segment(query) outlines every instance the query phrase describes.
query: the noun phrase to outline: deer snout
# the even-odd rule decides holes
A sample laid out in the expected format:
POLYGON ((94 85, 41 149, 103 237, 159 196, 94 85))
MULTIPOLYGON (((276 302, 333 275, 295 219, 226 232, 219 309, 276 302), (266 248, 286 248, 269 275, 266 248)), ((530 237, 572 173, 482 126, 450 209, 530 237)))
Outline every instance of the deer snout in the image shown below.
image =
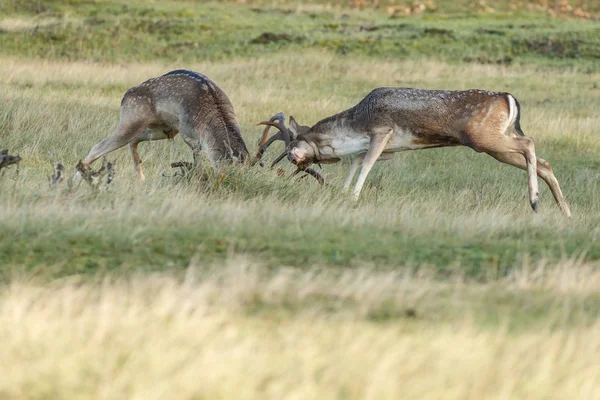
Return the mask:
POLYGON ((301 147, 295 147, 289 152, 288 156, 288 160, 290 160, 293 164, 300 165, 307 161, 306 160, 310 158, 309 155, 306 150, 301 147))
POLYGON ((305 157, 304 153, 303 155, 301 150, 296 147, 294 147, 290 152, 288 155, 288 161, 289 159, 292 163, 297 165, 303 161, 305 157))
POLYGON ((292 149, 288 155, 288 157, 289 161, 296 165, 300 162, 301 162, 303 158, 298 154, 295 148, 293 149, 292 149))

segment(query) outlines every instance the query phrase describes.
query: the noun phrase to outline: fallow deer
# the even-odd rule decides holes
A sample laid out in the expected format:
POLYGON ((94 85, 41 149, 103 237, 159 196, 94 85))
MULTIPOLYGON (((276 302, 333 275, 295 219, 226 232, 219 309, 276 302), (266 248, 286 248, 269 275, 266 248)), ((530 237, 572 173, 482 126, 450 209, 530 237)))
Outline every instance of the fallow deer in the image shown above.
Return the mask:
POLYGON ((286 142, 286 149, 275 161, 273 165, 285 156, 302 170, 314 163, 336 163, 344 156, 355 155, 344 185, 344 191, 349 188, 361 163, 360 172, 353 191, 354 198, 358 199, 367 176, 376 161, 390 158, 398 151, 451 146, 467 146, 478 152, 485 152, 500 161, 528 171, 528 190, 531 207, 537 212, 538 192, 538 174, 548 185, 563 215, 570 216, 571 212, 549 163, 536 156, 533 140, 523 134, 520 125, 520 104, 511 94, 478 90, 455 91, 402 88, 377 88, 371 92, 356 106, 320 121, 311 127, 297 125, 292 116, 289 129, 282 122, 267 121, 260 124, 277 127, 280 132, 269 141, 280 139, 286 142))
MULTIPOLYGON (((161 76, 150 79, 128 90, 125 94, 121 102, 119 123, 111 135, 94 146, 84 160, 79 162, 75 180, 90 174, 90 164, 106 154, 129 144, 136 173, 140 179, 145 180, 137 147, 143 141, 171 139, 180 133, 184 141, 193 151, 195 160, 201 150, 205 151, 210 162, 214 164, 221 162, 238 162, 243 163, 248 160, 249 153, 240 131, 233 105, 223 90, 218 87, 216 83, 204 75, 188 70, 175 70, 161 76)), ((302 170, 323 182, 322 177, 314 170, 307 168, 302 170)), ((285 121, 285 116, 280 113, 273 116, 269 122, 285 121)), ((261 145, 267 141, 268 126, 262 134, 261 145)), ((258 161, 264 152, 262 148, 251 163, 258 161)))
MULTIPOLYGON (((212 80, 201 74, 187 70, 175 70, 159 77, 150 79, 128 90, 125 94, 121 102, 119 123, 111 135, 94 146, 81 164, 80 168, 88 168, 94 161, 110 152, 129 144, 136 172, 140 179, 144 179, 138 148, 139 143, 144 141, 170 139, 180 133, 183 140, 193 150, 195 158, 203 148, 212 164, 221 161, 236 161, 243 162, 248 156, 248 151, 242 137, 233 106, 227 96, 212 80)), ((77 177, 82 173, 78 172, 77 177)))

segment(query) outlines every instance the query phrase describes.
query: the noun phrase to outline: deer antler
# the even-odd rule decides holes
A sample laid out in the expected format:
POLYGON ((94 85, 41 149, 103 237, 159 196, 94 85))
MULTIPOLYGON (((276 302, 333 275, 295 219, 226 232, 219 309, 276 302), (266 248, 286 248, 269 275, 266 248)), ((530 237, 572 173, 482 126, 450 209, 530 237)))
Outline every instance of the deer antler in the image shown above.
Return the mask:
POLYGON ((21 161, 21 157, 17 155, 18 156, 12 156, 8 154, 8 150, 4 150, 0 151, 0 169, 3 168, 7 167, 14 164, 17 164, 21 161))
POLYGON ((285 126, 285 115, 281 112, 275 115, 268 121, 262 121, 256 125, 266 125, 258 144, 259 148, 255 157, 255 162, 259 161, 269 146, 274 142, 278 140, 284 141, 286 148, 293 139, 293 133, 288 130, 285 126), (280 131, 278 133, 269 138, 268 137, 269 129, 274 126, 280 131))
POLYGON ((299 172, 303 172, 307 174, 307 175, 302 176, 301 178, 305 177, 309 175, 313 176, 318 181, 320 185, 325 185, 325 181, 321 174, 312 168, 309 167, 304 169, 303 169, 299 167, 298 168, 292 175, 293 176, 297 175, 299 172))
MULTIPOLYGON (((285 149, 271 164, 271 168, 285 158, 289 152, 289 146, 292 141, 296 139, 294 132, 289 129, 285 126, 285 115, 281 112, 271 117, 270 121, 262 121, 256 125, 266 125, 259 142, 259 148, 256 155, 256 161, 260 160, 260 159, 269 146, 275 141, 280 140, 285 143, 285 149), (272 127, 278 128, 279 132, 267 139, 269 130, 272 127)), ((311 168, 299 168, 292 174, 295 175, 301 171, 302 171, 314 177, 322 185, 325 183, 324 178, 315 170, 311 168)))

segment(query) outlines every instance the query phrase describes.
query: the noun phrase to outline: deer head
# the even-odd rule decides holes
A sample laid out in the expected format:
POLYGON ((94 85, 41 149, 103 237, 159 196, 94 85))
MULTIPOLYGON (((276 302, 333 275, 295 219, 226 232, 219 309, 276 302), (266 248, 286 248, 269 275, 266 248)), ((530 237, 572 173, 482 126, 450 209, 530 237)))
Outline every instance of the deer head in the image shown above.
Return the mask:
POLYGON ((257 153, 255 157, 255 162, 259 161, 264 153, 271 144, 278 140, 284 141, 286 148, 271 164, 271 168, 287 156, 298 168, 293 175, 303 172, 316 178, 318 182, 322 185, 324 184, 324 178, 315 170, 308 167, 314 162, 316 154, 316 149, 310 144, 313 143, 304 139, 304 134, 309 131, 310 127, 298 124, 294 117, 290 116, 289 123, 289 127, 285 127, 285 115, 281 112, 272 117, 269 121, 264 121, 257 124, 266 126, 261 136, 257 153), (300 152, 304 155, 301 162, 293 162, 297 159, 290 157, 291 151, 300 152), (271 127, 276 127, 279 132, 269 138, 268 134, 271 127))

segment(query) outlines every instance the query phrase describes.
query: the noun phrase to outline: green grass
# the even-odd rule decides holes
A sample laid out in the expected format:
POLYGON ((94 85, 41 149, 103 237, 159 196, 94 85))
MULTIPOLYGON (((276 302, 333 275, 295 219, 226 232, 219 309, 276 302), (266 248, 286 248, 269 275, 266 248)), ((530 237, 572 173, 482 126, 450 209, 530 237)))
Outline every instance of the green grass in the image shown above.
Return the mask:
POLYGON ((522 125, 525 132, 535 138, 538 155, 550 161, 573 209, 573 219, 563 219, 543 182, 539 215, 532 213, 526 201, 526 173, 464 148, 439 149, 398 154, 394 160, 377 165, 367 181, 362 201, 356 206, 339 190, 349 163, 324 167, 324 173, 331 186, 323 189, 310 179, 299 181, 279 178, 265 168, 230 168, 217 173, 208 182, 162 177, 170 162, 191 157, 181 140, 141 145, 148 181, 135 184, 128 152, 125 148, 109 156, 117 160, 118 174, 112 191, 95 193, 83 185, 74 195, 46 187, 46 176, 52 172, 46 152, 51 151, 70 169, 98 141, 108 135, 118 118, 119 99, 129 86, 171 68, 158 65, 108 66, 71 63, 47 64, 42 74, 30 75, 36 63, 15 61, 5 65, 4 99, 0 114, 3 145, 24 158, 18 178, 9 170, 0 182, 4 212, 0 254, 7 267, 47 272, 52 276, 113 271, 185 269, 193 258, 216 264, 235 254, 246 254, 275 270, 283 265, 306 268, 316 265, 342 268, 372 264, 384 269, 433 267, 443 276, 458 271, 476 279, 504 276, 524 263, 557 262, 578 258, 587 263, 600 261, 600 205, 595 199, 598 193, 600 148, 595 130, 597 119, 592 110, 598 106, 597 88, 588 80, 598 75, 491 66, 457 66, 429 63, 396 63, 358 59, 349 67, 346 57, 318 53, 284 54, 265 61, 241 60, 188 65, 214 78, 233 99, 251 152, 260 129, 253 124, 280 110, 296 116, 301 123, 310 123, 354 104, 375 85, 393 85, 447 88, 476 87, 510 91, 520 99, 523 109, 522 125), (552 79, 554 88, 550 93, 545 84, 552 79), (240 85, 239 74, 247 77, 240 85))
POLYGON ((416 16, 393 18, 383 12, 354 10, 321 6, 300 7, 286 6, 220 4, 215 2, 162 2, 74 1, 69 3, 43 2, 43 13, 34 20, 19 15, 39 11, 38 2, 10 3, 6 7, 12 14, 10 19, 27 19, 30 23, 8 28, 0 35, 0 53, 6 55, 60 59, 116 62, 161 60, 173 62, 189 62, 195 60, 222 60, 237 57, 269 56, 280 51, 298 52, 307 49, 319 49, 350 57, 362 56, 398 59, 432 58, 455 62, 469 62, 499 64, 530 64, 598 71, 600 56, 600 25, 594 21, 552 18, 543 13, 530 11, 504 12, 493 14, 471 14, 465 6, 462 12, 434 12, 416 16))

